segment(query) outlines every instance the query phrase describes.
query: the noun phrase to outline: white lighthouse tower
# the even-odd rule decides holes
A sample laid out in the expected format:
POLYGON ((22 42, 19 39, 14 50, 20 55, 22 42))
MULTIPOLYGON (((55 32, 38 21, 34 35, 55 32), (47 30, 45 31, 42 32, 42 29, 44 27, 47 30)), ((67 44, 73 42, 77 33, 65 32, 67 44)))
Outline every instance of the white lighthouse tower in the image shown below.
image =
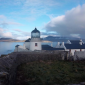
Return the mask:
POLYGON ((41 50, 41 48, 42 50, 41 45, 40 33, 39 29, 38 31, 36 27, 31 33, 31 37, 29 49, 32 51, 37 50, 41 50))

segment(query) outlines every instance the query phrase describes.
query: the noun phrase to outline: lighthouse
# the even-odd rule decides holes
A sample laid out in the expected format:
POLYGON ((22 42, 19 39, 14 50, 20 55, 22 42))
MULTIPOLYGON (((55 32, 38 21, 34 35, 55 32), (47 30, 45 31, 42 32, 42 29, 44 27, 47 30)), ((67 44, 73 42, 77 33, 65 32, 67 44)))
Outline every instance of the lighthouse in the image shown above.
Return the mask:
POLYGON ((41 45, 40 33, 39 29, 38 31, 36 27, 31 33, 31 37, 29 49, 32 51, 37 50, 41 50, 41 48, 42 50, 41 45))

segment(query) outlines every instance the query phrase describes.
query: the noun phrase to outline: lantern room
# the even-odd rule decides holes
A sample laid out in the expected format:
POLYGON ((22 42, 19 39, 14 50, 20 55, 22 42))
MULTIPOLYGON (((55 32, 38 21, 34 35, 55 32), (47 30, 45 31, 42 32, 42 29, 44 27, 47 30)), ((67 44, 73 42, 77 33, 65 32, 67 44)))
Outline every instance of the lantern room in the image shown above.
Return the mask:
POLYGON ((31 38, 40 38, 40 32, 39 29, 38 31, 36 27, 31 33, 31 38))

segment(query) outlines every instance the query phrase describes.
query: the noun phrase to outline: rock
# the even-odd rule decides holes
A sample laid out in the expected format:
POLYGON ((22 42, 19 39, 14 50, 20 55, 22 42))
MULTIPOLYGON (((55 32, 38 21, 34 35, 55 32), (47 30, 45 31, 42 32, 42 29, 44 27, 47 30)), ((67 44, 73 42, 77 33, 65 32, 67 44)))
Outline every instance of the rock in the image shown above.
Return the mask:
POLYGON ((79 84, 84 85, 85 85, 85 82, 82 82, 79 84))
POLYGON ((5 77, 10 73, 7 72, 0 72, 0 78, 5 77))
POLYGON ((7 85, 9 81, 8 77, 9 73, 7 72, 0 72, 0 85, 7 85))

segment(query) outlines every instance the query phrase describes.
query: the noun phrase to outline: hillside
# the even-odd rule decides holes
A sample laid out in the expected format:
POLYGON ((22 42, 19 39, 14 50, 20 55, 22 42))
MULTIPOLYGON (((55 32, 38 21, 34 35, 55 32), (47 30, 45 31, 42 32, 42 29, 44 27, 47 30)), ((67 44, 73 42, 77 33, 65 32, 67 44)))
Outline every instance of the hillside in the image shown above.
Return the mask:
POLYGON ((0 38, 0 42, 24 42, 24 40, 20 40, 9 38, 0 38))
POLYGON ((19 67, 18 65, 17 74, 17 84, 15 85, 85 85, 85 84, 78 84, 81 82, 83 83, 85 80, 85 61, 82 62, 82 61, 58 61, 49 60, 47 61, 40 61, 30 62, 23 64, 22 63, 19 67))
MULTIPOLYGON (((25 40, 20 40, 9 38, 0 38, 0 42, 25 42, 25 40)), ((52 42, 50 41, 41 39, 43 43, 44 42, 52 42)))
POLYGON ((68 37, 64 37, 58 36, 60 37, 54 36, 48 36, 44 38, 43 39, 43 40, 55 42, 67 42, 69 40, 79 40, 80 38, 68 37))
MULTIPOLYGON (((54 36, 48 36, 44 38, 41 38, 42 42, 67 42, 69 40, 79 40, 81 38, 68 37, 62 37, 58 36, 60 37, 54 36)), ((9 38, 0 38, 0 42, 25 42, 25 40, 20 40, 9 38)), ((85 39, 81 39, 83 40, 84 43, 85 41, 85 39)))

